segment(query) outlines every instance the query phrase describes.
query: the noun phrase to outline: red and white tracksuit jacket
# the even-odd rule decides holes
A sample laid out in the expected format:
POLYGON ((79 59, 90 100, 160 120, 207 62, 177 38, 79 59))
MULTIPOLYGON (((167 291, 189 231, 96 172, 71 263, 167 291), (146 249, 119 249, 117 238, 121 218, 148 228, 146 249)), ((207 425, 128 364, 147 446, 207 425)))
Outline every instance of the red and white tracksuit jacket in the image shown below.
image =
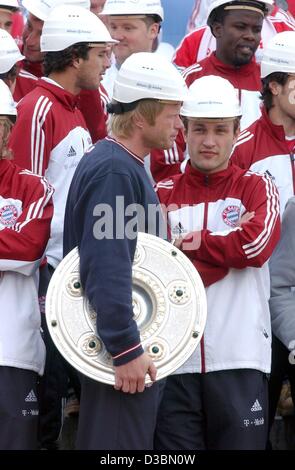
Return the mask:
MULTIPOLYGON (((107 133, 107 126, 108 114, 106 106, 109 101, 108 95, 104 87, 100 85, 98 90, 82 90, 78 96, 77 106, 81 111, 84 117, 85 121, 93 142, 94 143, 106 137, 107 133)), ((38 80, 43 75, 42 62, 33 63, 25 60, 17 78, 15 90, 13 96, 15 101, 18 102, 26 95, 35 88, 38 80)))
MULTIPOLYGON (((261 115, 260 106, 261 103, 260 98, 261 81, 260 76, 260 67, 254 60, 247 64, 238 68, 222 63, 213 52, 210 56, 198 63, 186 69, 183 74, 187 84, 189 86, 197 79, 203 76, 210 75, 217 75, 229 80, 238 91, 242 110, 241 129, 243 129, 256 120, 261 115)), ((151 161, 150 165, 153 178, 156 182, 185 170, 186 158, 185 151, 186 147, 181 131, 172 149, 168 150, 153 150, 151 153, 151 161)))
POLYGON ((63 232, 63 227, 65 207, 68 191, 72 178, 79 161, 92 144, 83 116, 76 106, 78 98, 68 92, 51 80, 43 78, 39 80, 34 90, 23 98, 18 105, 18 119, 12 131, 9 144, 14 153, 14 157, 17 164, 47 178, 56 191, 53 198, 54 204, 54 216, 52 221, 51 236, 46 251, 48 262, 55 268, 62 258, 63 232))
MULTIPOLYGON (((211 54, 216 48, 216 41, 209 27, 204 25, 186 35, 178 47, 173 58, 173 62, 182 70, 202 60, 211 54)), ((256 59, 259 63, 261 61, 263 46, 276 34, 284 31, 295 30, 295 22, 290 15, 275 6, 274 10, 270 16, 266 17, 263 23, 262 34, 260 45, 256 53, 256 59)))
POLYGON ((25 60, 21 62, 22 66, 17 76, 16 81, 15 89, 13 95, 14 100, 18 103, 22 98, 34 89, 37 83, 38 79, 43 75, 42 62, 32 62, 25 60))
POLYGON ((30 370, 34 371, 42 375, 45 362, 45 347, 40 332, 40 315, 38 299, 38 271, 50 234, 50 223, 53 213, 52 197, 53 189, 45 179, 20 168, 10 161, 6 160, 0 160, 0 293, 1 315, 0 342, 0 365, 30 370))
POLYGON ((193 231, 201 231, 201 244, 199 249, 183 250, 198 270, 206 286, 208 309, 206 327, 201 343, 193 354, 176 373, 208 372, 222 370, 248 368, 269 372, 271 360, 271 334, 268 302, 270 290, 268 265, 267 261, 272 253, 280 235, 279 203, 277 190, 271 179, 266 176, 253 173, 230 164, 226 170, 207 176, 189 165, 184 174, 175 175, 171 179, 158 183, 157 190, 160 201, 167 212, 169 228, 173 237, 183 236, 193 231), (253 219, 240 227, 237 222, 244 213, 255 211, 253 219))
POLYGON ((286 140, 283 126, 274 125, 270 120, 264 107, 262 107, 262 117, 245 130, 239 135, 231 160, 231 161, 242 168, 251 170, 255 172, 266 173, 272 177, 279 191, 280 199, 281 213, 283 213, 286 204, 289 198, 295 194, 295 137, 293 141, 294 147, 286 140))

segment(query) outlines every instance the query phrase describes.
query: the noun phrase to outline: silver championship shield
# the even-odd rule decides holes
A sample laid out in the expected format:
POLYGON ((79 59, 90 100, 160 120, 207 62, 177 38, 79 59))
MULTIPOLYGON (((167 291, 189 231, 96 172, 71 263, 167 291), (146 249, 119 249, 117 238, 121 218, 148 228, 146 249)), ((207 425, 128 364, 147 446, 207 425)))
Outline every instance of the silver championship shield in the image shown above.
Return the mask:
MULTIPOLYGON (((172 373, 186 361, 198 345, 204 330, 207 310, 205 289, 197 271, 187 257, 179 250, 169 243, 155 236, 139 232, 133 267, 133 311, 140 333, 143 348, 153 359, 157 368, 157 380, 172 373)), ((108 384, 114 384, 114 373, 111 357, 96 331, 96 313, 92 308, 82 290, 79 272, 79 255, 76 247, 64 258, 55 271, 50 282, 46 298, 46 317, 49 330, 56 347, 68 362, 79 371, 93 379, 108 384)), ((151 380, 147 377, 147 383, 151 380)))

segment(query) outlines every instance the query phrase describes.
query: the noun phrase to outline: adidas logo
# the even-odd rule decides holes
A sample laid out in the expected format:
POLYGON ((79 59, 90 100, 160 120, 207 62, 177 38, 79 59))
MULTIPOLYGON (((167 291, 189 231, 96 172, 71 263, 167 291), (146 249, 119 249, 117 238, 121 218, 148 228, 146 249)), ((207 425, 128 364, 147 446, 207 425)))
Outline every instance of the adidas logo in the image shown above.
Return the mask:
POLYGON ((173 234, 181 235, 182 234, 186 231, 185 230, 181 223, 180 221, 173 229, 173 234))
POLYGON ((261 411, 262 409, 262 408, 257 398, 256 400, 251 408, 251 412, 261 411))
POLYGON ((269 170, 266 170, 265 174, 273 181, 275 181, 275 177, 271 174, 269 170))
POLYGON ((68 157, 72 157, 76 156, 76 152, 74 148, 71 146, 69 151, 67 155, 68 157))
POLYGON ((29 393, 25 399, 26 402, 37 402, 37 398, 33 390, 33 388, 29 393))

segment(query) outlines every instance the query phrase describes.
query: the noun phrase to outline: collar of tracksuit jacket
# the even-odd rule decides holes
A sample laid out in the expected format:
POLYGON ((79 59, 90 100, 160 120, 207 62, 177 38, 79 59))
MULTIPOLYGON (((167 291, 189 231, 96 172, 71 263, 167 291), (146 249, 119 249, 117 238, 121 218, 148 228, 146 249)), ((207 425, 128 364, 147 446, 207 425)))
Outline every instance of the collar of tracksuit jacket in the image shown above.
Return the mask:
POLYGON ((75 111, 78 101, 78 95, 74 95, 63 88, 59 86, 52 83, 47 82, 47 81, 40 78, 37 83, 37 87, 43 88, 53 94, 58 101, 60 101, 65 108, 71 111, 75 111))

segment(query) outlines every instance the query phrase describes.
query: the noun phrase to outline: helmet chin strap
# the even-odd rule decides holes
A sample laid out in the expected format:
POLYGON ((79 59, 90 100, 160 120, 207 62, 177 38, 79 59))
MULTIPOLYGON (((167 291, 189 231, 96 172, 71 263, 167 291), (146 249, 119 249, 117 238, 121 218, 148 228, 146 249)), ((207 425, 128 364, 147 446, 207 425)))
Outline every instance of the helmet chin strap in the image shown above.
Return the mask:
POLYGON ((113 114, 122 114, 131 111, 135 109, 140 100, 139 100, 129 103, 112 102, 107 104, 107 109, 108 113, 113 114))
POLYGON ((145 99, 156 101, 162 104, 177 104, 182 103, 179 101, 165 100, 149 98, 144 98, 139 100, 128 103, 114 102, 108 103, 107 105, 107 109, 108 113, 113 114, 121 114, 134 110, 140 101, 147 100, 145 99))

